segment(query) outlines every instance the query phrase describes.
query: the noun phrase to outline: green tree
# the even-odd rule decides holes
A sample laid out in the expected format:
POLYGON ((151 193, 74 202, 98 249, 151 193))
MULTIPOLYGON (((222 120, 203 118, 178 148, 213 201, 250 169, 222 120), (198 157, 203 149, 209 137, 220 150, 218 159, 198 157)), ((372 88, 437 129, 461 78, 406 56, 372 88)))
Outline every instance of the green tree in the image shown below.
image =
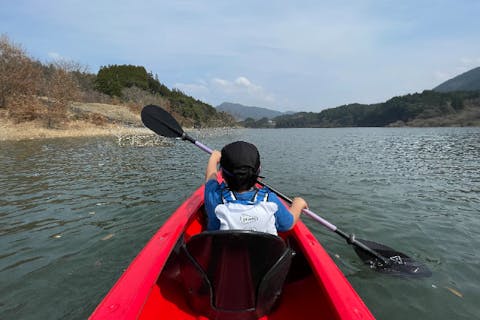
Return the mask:
POLYGON ((106 67, 101 67, 97 75, 96 82, 96 89, 111 96, 122 97, 122 88, 128 88, 135 86, 141 89, 145 90, 149 89, 149 76, 143 66, 123 65, 111 65, 106 67))

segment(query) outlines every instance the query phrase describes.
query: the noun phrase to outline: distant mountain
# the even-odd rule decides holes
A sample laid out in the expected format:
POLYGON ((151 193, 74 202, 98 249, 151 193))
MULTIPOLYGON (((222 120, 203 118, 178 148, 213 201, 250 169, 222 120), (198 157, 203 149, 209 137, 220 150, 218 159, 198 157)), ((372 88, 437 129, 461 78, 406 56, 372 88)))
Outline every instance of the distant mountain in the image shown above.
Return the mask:
POLYGON ((258 120, 264 118, 272 119, 273 118, 285 114, 279 111, 273 110, 266 108, 251 106, 247 106, 235 103, 224 102, 215 108, 219 111, 223 111, 231 115, 238 121, 244 120, 248 118, 253 118, 254 120, 258 120))
POLYGON ((464 91, 476 91, 480 90, 480 66, 457 76, 441 84, 433 89, 434 91, 441 92, 464 91))

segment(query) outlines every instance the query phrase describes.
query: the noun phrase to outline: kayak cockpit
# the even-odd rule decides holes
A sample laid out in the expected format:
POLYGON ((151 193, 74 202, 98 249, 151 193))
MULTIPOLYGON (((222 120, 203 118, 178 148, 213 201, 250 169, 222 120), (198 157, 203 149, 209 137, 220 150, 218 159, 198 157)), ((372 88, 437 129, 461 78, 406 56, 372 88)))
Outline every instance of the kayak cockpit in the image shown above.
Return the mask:
POLYGON ((284 282, 292 260, 293 252, 280 237, 265 233, 235 230, 236 231, 217 231, 205 232, 195 235, 181 247, 179 259, 180 263, 180 276, 187 302, 192 309, 198 313, 212 319, 257 319, 269 313, 282 292, 284 282))
POLYGON ((204 232, 205 216, 201 207, 198 214, 194 215, 172 252, 155 286, 152 290, 143 308, 139 319, 222 319, 277 319, 308 318, 319 315, 319 310, 326 319, 337 319, 336 313, 329 301, 326 291, 321 288, 293 233, 284 233, 279 237, 268 234, 244 231, 226 232, 204 232), (231 242, 224 248, 234 246, 238 239, 242 243, 238 252, 233 254, 227 250, 222 250, 226 242, 231 242), (223 255, 232 255, 229 262, 223 261, 223 255), (224 283, 224 276, 231 279, 224 283))

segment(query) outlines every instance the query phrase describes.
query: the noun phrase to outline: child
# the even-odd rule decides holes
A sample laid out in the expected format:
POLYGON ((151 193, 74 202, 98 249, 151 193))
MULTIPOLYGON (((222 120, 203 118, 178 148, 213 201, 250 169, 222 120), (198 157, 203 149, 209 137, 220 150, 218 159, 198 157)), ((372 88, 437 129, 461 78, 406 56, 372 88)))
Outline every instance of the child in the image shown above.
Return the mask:
POLYGON ((208 230, 226 230, 237 229, 265 232, 277 235, 277 232, 290 230, 298 220, 302 210, 308 206, 304 199, 298 197, 294 199, 290 209, 286 208, 276 195, 265 187, 260 189, 254 187, 260 172, 260 156, 256 147, 252 144, 240 140, 227 145, 220 152, 216 150, 212 152, 206 168, 205 206, 208 217, 208 230), (223 178, 225 182, 220 184, 217 181, 217 166, 219 162, 223 178))

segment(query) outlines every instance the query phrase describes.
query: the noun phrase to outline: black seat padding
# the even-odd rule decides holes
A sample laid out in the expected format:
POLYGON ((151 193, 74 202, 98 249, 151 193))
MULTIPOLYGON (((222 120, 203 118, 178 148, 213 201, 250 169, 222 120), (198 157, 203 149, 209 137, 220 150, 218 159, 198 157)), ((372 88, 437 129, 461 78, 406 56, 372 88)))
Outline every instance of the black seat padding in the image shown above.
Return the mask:
POLYGON ((249 231, 217 231, 205 232, 195 235, 181 247, 181 276, 189 305, 194 311, 211 319, 256 319, 270 312, 281 293, 286 276, 290 267, 293 252, 280 237, 271 234, 249 231))

